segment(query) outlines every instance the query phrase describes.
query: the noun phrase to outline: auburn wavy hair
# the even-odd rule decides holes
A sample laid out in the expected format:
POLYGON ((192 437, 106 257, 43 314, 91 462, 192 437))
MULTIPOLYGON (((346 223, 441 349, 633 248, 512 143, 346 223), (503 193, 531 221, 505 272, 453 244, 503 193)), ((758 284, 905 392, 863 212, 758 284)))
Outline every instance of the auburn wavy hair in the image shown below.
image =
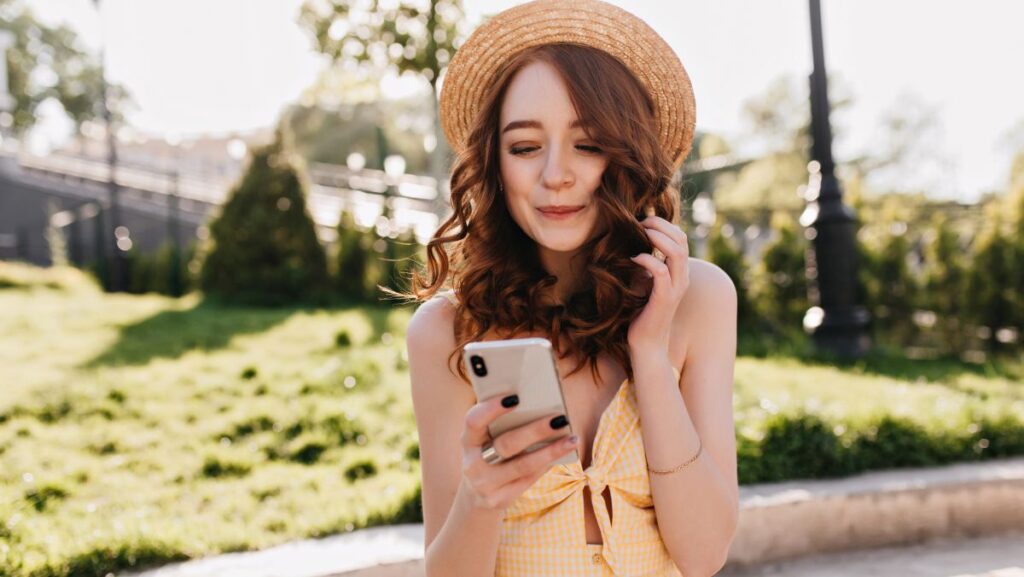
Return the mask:
POLYGON ((463 345, 488 336, 506 339, 518 334, 546 335, 560 359, 573 354, 579 360, 570 374, 578 372, 589 361, 592 374, 598 380, 598 355, 607 354, 624 366, 629 379, 634 378, 626 339, 629 325, 645 306, 652 285, 641 267, 628 258, 641 252, 651 252, 653 247, 639 222, 649 211, 673 223, 677 220, 679 196, 672 182, 673 170, 670 158, 660 145, 652 98, 625 65, 605 52, 580 45, 548 44, 525 50, 504 66, 487 90, 483 105, 473 125, 463 152, 455 160, 450 181, 452 214, 440 226, 427 244, 427 263, 413 273, 409 298, 423 302, 445 288, 453 288, 458 296, 455 326, 457 347, 447 362, 456 361, 459 377, 470 383, 460 357, 463 345), (499 184, 499 111, 512 78, 526 65, 539 60, 553 66, 565 81, 573 105, 586 131, 610 160, 595 194, 599 215, 593 236, 581 247, 587 264, 582 285, 560 305, 549 295, 557 279, 542 268, 535 242, 523 232, 511 216, 499 184))

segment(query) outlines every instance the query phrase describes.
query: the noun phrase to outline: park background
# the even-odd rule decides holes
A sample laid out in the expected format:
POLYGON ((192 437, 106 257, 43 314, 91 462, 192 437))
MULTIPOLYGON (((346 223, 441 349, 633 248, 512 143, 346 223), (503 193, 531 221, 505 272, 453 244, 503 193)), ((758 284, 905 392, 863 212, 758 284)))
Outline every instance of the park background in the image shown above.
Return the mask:
MULTIPOLYGON (((449 156, 432 114, 444 64, 480 19, 512 2, 326 2, 2 0, 0 29, 10 31, 6 53, 7 93, 0 119, 0 384, 0 576, 91 575, 420 519, 418 447, 409 396, 404 331, 413 308, 385 300, 377 285, 402 287, 445 209, 443 176, 449 156), (434 43, 428 42, 429 8, 436 8, 434 43)), ((644 17, 680 53, 693 81, 698 102, 697 139, 679 177, 691 253, 723 267, 738 287, 740 332, 734 399, 741 484, 842 477, 866 471, 1001 459, 1024 454, 1024 83, 1007 72, 1024 47, 1015 26, 1024 16, 1016 3, 824 3, 824 28, 837 176, 856 216, 857 300, 870 314, 871 352, 850 360, 818 349, 810 337, 815 303, 807 275, 810 129, 807 76, 812 58, 804 2, 695 4, 618 3, 644 17)))

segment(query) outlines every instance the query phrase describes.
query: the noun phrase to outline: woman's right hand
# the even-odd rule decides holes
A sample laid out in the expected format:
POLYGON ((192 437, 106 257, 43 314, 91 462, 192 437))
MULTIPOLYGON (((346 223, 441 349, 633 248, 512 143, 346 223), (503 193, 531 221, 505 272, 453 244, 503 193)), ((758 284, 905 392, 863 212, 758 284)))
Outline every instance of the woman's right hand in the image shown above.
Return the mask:
POLYGON ((487 426, 498 417, 512 411, 515 405, 504 407, 500 396, 476 404, 466 414, 465 425, 461 439, 463 448, 463 479, 472 494, 474 505, 480 508, 494 510, 504 509, 538 480, 550 467, 552 463, 575 449, 577 444, 575 435, 563 437, 540 449, 527 454, 521 454, 526 448, 550 437, 555 430, 563 428, 568 424, 564 417, 554 416, 541 418, 501 434, 491 444, 502 458, 498 463, 489 464, 482 458, 482 448, 490 439, 487 426), (558 428, 559 421, 566 423, 558 428))

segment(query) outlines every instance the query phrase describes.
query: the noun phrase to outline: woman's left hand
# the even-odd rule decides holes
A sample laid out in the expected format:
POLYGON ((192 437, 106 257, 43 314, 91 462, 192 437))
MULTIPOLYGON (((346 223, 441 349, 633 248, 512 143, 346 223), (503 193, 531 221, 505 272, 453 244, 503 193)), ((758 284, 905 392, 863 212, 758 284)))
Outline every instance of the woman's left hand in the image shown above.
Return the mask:
POLYGON ((650 253, 642 253, 630 258, 651 274, 653 284, 648 303, 630 325, 627 337, 630 350, 650 352, 663 349, 667 355, 671 327, 679 305, 689 286, 688 248, 686 234, 677 226, 660 217, 648 216, 640 222, 655 247, 667 257, 662 261, 650 253))

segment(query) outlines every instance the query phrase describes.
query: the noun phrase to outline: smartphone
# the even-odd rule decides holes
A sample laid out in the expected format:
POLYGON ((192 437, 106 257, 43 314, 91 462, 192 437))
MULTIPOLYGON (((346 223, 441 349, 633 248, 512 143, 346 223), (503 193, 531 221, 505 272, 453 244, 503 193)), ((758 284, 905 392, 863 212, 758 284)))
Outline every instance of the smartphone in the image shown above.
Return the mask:
MULTIPOLYGON (((539 418, 560 415, 568 416, 551 343, 546 338, 533 337, 527 338, 499 340, 468 343, 463 349, 463 359, 468 368, 473 388, 479 401, 516 394, 520 401, 514 410, 500 416, 489 424, 489 433, 493 439, 506 431, 522 426, 539 418)), ((526 453, 540 449, 557 440, 572 434, 572 423, 567 427, 552 431, 550 437, 527 448, 526 453)), ((574 450, 552 464, 569 464, 579 460, 578 453, 574 450)))

